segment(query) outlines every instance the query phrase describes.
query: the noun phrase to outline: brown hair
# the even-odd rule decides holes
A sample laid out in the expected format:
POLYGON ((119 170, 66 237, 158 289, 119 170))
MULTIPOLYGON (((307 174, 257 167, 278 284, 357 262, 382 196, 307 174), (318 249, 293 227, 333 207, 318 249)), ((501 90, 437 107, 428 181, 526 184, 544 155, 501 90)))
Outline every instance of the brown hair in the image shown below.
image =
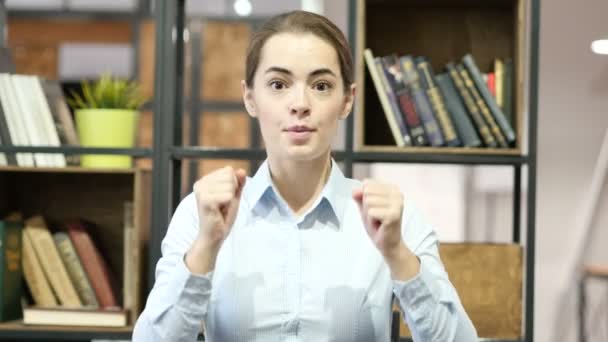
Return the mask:
POLYGON ((333 46, 338 56, 341 74, 344 85, 344 91, 347 92, 353 82, 353 64, 349 45, 344 35, 340 29, 326 17, 310 12, 297 10, 275 16, 266 21, 253 35, 247 50, 246 65, 246 84, 249 88, 253 87, 254 76, 260 61, 261 51, 265 43, 271 36, 281 33, 312 33, 327 42, 333 46))

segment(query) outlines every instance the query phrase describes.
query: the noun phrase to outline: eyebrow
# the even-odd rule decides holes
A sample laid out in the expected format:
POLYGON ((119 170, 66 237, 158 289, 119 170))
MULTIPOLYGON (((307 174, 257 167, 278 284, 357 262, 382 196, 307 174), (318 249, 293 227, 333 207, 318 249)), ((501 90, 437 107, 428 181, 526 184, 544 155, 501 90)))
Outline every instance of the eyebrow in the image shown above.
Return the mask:
MULTIPOLYGON (((309 78, 312 77, 327 74, 337 77, 333 71, 328 68, 322 68, 314 70, 313 71, 309 73, 309 78)), ((265 73, 276 72, 288 75, 289 76, 293 76, 293 73, 289 70, 285 68, 273 66, 268 68, 265 73)))

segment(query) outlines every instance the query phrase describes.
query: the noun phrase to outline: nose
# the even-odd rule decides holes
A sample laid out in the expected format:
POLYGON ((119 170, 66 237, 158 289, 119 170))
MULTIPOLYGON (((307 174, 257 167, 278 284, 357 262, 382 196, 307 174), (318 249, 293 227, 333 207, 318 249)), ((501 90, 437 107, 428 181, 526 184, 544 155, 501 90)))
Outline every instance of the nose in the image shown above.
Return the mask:
POLYGON ((294 90, 294 94, 293 99, 289 107, 290 113, 294 115, 302 116, 310 114, 310 106, 309 95, 307 91, 306 87, 295 87, 294 90))

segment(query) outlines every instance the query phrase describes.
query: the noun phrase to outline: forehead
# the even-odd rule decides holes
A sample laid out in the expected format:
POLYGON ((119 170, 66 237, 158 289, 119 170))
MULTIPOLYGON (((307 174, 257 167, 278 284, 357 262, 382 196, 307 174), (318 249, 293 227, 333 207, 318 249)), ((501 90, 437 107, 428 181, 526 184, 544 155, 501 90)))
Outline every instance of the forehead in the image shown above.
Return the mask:
POLYGON ((267 67, 274 66, 280 66, 295 71, 311 70, 323 67, 331 69, 338 75, 340 70, 337 52, 332 45, 319 37, 311 33, 279 33, 269 38, 263 46, 260 56, 259 69, 263 72, 267 67))

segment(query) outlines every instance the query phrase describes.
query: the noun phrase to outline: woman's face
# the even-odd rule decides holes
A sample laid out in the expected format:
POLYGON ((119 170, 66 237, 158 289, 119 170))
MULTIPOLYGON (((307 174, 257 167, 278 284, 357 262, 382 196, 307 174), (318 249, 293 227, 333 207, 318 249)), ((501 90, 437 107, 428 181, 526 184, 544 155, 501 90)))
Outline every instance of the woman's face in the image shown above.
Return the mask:
POLYGON ((328 153, 340 119, 344 119, 350 112, 354 95, 354 84, 345 94, 337 53, 331 45, 315 35, 308 33, 281 33, 268 38, 262 50, 251 90, 242 81, 243 95, 247 110, 251 116, 258 118, 267 153, 277 158, 298 161, 312 160, 328 153))

